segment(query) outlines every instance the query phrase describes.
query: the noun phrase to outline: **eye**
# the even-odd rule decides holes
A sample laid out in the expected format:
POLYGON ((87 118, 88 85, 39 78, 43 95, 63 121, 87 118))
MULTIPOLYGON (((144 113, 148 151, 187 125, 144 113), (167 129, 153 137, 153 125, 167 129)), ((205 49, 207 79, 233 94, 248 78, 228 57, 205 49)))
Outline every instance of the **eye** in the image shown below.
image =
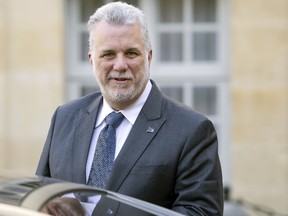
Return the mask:
POLYGON ((107 53, 103 53, 101 56, 101 58, 108 59, 109 60, 114 58, 115 56, 116 55, 112 52, 105 52, 107 53))
POLYGON ((139 53, 135 51, 128 51, 128 53, 127 51, 125 55, 128 56, 126 57, 132 59, 140 55, 139 54, 139 53))

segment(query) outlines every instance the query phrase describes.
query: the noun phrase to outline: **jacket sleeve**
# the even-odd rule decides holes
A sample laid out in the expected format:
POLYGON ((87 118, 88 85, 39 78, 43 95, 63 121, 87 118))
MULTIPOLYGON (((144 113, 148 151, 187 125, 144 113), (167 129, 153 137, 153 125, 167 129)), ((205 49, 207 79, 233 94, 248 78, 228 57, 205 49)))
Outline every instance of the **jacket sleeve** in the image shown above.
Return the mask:
POLYGON ((53 133, 56 116, 57 111, 58 109, 53 114, 50 126, 46 140, 43 148, 42 153, 39 160, 37 169, 35 174, 38 176, 49 177, 51 177, 49 163, 49 155, 53 133))
POLYGON ((181 157, 179 161, 178 170, 176 181, 175 190, 177 197, 172 208, 176 211, 186 215, 204 215, 211 216, 209 215, 219 216, 223 215, 223 191, 222 174, 218 154, 218 144, 216 132, 212 123, 208 120, 201 122, 197 128, 197 131, 189 136, 183 150, 181 157))

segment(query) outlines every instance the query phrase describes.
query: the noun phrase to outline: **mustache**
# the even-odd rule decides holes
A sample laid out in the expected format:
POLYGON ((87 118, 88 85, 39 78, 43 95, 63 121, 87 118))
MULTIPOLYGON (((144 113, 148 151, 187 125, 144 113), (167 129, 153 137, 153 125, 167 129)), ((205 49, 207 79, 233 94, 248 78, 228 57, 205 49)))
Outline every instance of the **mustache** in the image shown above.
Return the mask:
POLYGON ((108 74, 107 78, 110 79, 133 79, 134 77, 132 73, 130 72, 124 72, 112 71, 108 74))

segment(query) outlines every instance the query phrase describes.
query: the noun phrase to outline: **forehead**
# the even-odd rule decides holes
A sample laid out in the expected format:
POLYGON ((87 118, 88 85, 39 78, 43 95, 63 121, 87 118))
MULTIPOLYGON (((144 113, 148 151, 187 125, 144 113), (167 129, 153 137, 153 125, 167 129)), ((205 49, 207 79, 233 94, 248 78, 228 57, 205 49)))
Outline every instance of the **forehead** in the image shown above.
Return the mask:
POLYGON ((93 43, 94 48, 98 49, 111 48, 125 47, 128 48, 138 47, 139 49, 144 48, 144 37, 141 30, 141 26, 138 23, 126 25, 116 25, 108 23, 104 21, 101 21, 95 25, 90 34, 90 39, 93 43))

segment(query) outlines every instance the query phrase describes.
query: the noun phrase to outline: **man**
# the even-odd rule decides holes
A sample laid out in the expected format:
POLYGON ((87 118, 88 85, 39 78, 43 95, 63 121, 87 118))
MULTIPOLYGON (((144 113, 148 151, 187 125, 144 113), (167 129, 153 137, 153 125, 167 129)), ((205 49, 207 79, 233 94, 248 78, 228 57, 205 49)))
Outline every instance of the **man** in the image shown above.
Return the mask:
POLYGON ((186 215, 222 215, 223 211, 222 177, 218 154, 218 148, 216 132, 212 124, 207 118, 187 107, 161 94, 156 85, 150 78, 150 65, 152 58, 152 51, 145 18, 140 10, 126 3, 114 2, 101 7, 91 16, 88 25, 90 35, 89 40, 90 47, 88 57, 101 90, 101 92, 88 95, 59 107, 54 114, 47 139, 40 159, 36 174, 85 184, 90 182, 93 164, 100 156, 94 158, 94 154, 101 129, 107 124, 106 116, 114 111, 123 113, 124 118, 116 130, 116 145, 114 165, 104 188, 134 197, 168 208, 186 215))

